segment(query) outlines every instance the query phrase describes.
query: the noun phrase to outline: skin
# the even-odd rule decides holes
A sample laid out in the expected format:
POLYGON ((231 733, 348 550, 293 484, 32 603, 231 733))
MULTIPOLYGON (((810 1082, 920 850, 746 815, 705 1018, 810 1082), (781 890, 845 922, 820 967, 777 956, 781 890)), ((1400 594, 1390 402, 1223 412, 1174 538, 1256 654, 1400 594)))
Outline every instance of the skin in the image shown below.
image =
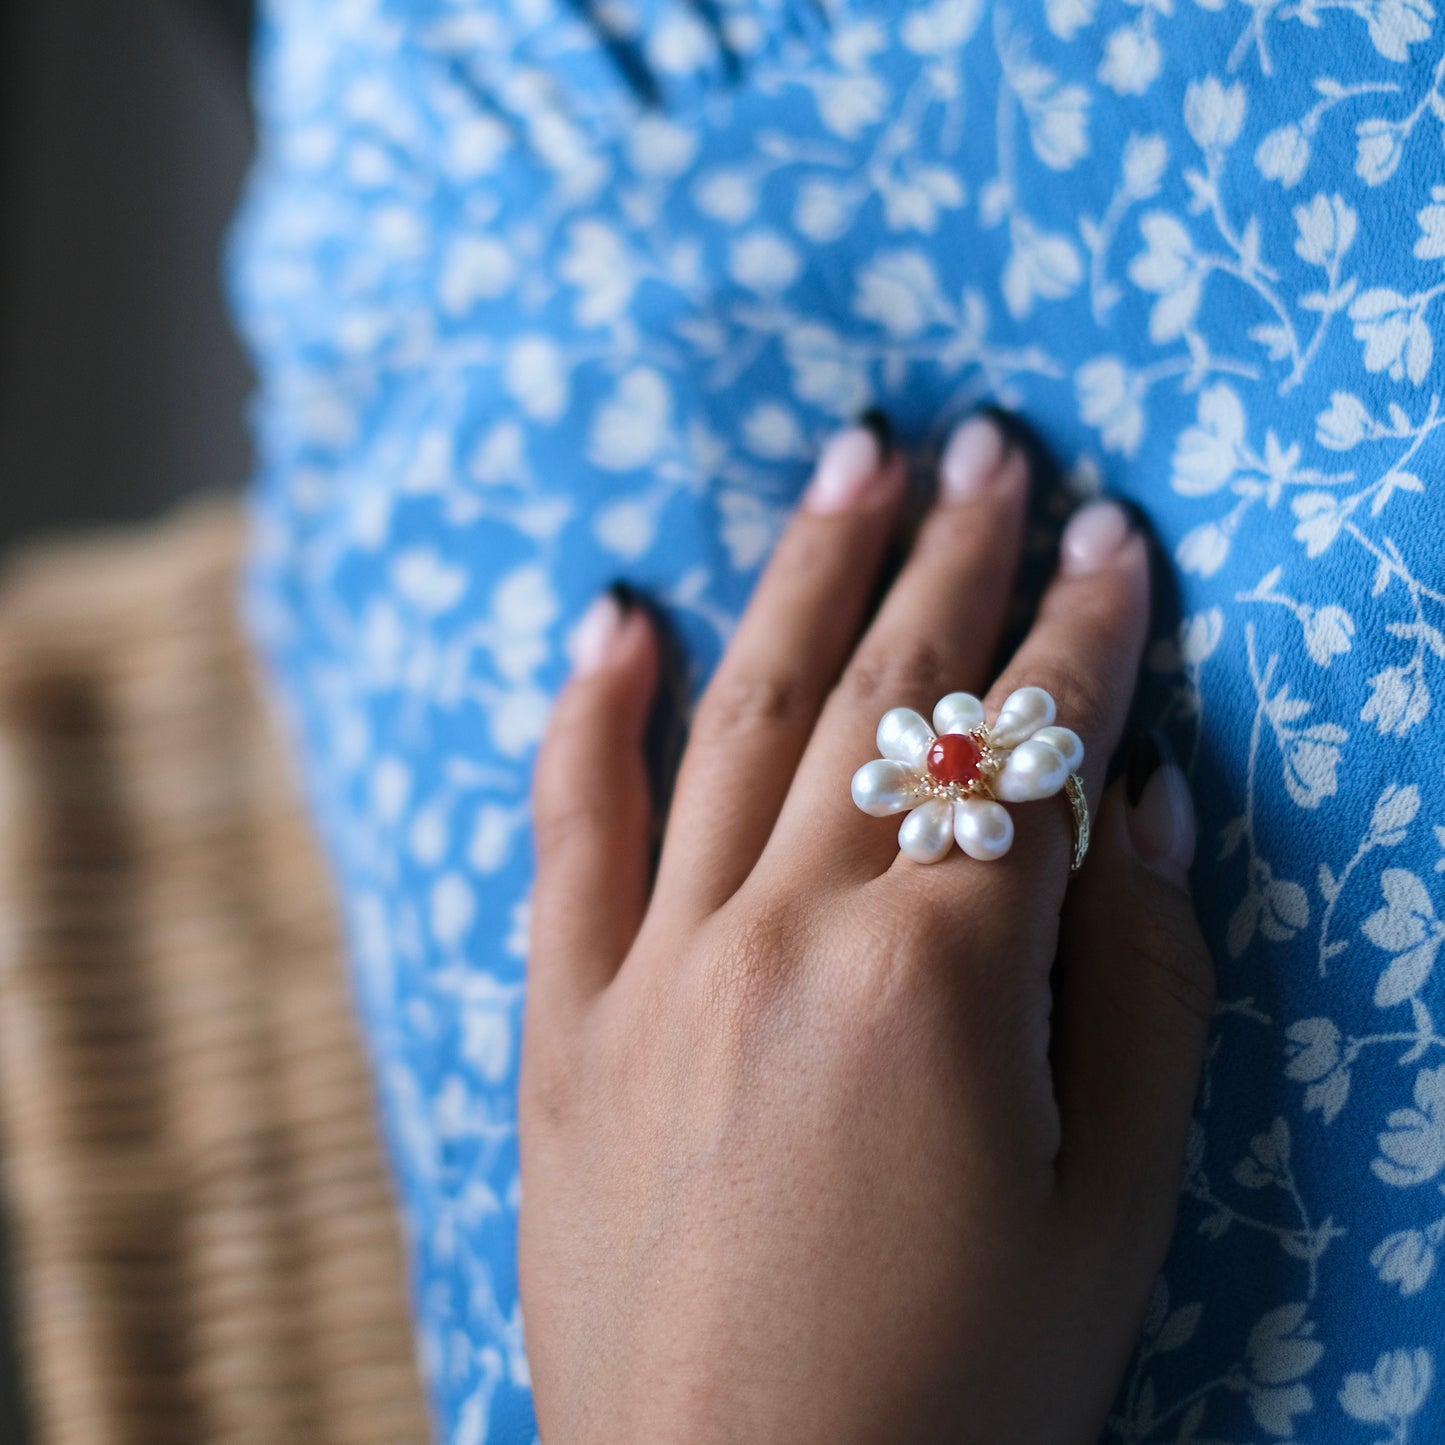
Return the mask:
POLYGON ((540 1430, 548 1445, 582 1442, 975 1442, 1058 1445, 1098 1438, 1171 1232, 1182 1153, 1212 1005, 1212 973, 1187 889, 1186 863, 1138 852, 1121 784, 1101 797, 1104 768, 1122 729, 1147 629, 1147 549, 1136 534, 1091 575, 1057 575, 1026 641, 985 693, 1020 546, 1028 479, 1024 458, 1008 448, 967 500, 938 502, 872 623, 863 617, 903 492, 903 464, 886 462, 853 506, 795 516, 697 713, 654 885, 642 737, 659 661, 645 614, 627 614, 600 664, 568 684, 546 739, 536 779, 537 874, 521 1100, 521 1289, 540 1430), (1096 829, 1087 867, 1070 881, 1068 809, 1059 798, 1015 806, 1016 842, 1004 859, 981 864, 958 853, 925 868, 898 854, 895 824, 859 814, 847 788, 885 710, 972 688, 990 710, 1023 683, 1045 686, 1087 746, 1083 775, 1096 829))

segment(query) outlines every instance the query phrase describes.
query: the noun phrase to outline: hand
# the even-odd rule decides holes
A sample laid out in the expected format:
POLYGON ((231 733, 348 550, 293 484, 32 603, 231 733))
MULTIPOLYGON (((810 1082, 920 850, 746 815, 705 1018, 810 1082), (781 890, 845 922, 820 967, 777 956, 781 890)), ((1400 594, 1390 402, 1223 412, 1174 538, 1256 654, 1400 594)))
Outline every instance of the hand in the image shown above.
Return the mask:
POLYGON ((540 1430, 548 1445, 697 1442, 1092 1442, 1103 1424, 1171 1232, 1181 1159, 1212 1003, 1212 973, 1186 886, 1195 828, 1183 776, 1149 747, 1101 801, 1104 768, 1123 727, 1147 627, 1147 547, 1117 506, 1097 503, 1072 519, 1035 626, 986 697, 990 719, 1014 687, 1040 684, 1087 745, 1082 771, 1095 822, 1090 858, 1070 881, 1070 810, 1060 797, 1016 806, 1013 850, 991 863, 954 853, 928 867, 899 855, 895 824, 857 812, 848 790, 885 710, 981 687, 1001 630, 1023 529, 1028 463, 981 417, 956 433, 941 466, 940 496, 874 622, 857 637, 903 490, 903 465, 861 427, 834 439, 699 708, 677 787, 655 887, 649 888, 650 807, 640 744, 659 662, 646 614, 601 600, 580 632, 578 674, 560 698, 535 775, 537 871, 521 1104, 521 1290, 540 1430))

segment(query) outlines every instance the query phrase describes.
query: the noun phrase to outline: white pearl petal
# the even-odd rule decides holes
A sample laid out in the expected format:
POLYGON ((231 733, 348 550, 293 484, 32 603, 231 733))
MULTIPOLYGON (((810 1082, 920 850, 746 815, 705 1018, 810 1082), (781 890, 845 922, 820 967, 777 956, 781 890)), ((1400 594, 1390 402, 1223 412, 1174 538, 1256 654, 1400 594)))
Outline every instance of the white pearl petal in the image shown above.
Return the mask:
POLYGON ((1060 726, 1046 726, 1035 732, 1032 740, 1048 743, 1064 757, 1066 765, 1071 772, 1076 771, 1082 762, 1084 755, 1083 742, 1073 730, 1060 726))
POLYGON ((933 730, 940 735, 952 733, 968 733, 983 724, 985 717, 983 705, 978 698, 968 692, 953 692, 941 699, 933 710, 933 730))
POLYGON ((853 776, 851 788, 853 800, 860 809, 873 816, 882 817, 900 812, 915 805, 918 798, 919 780, 915 770, 896 760, 876 759, 861 766, 853 776))
POLYGON ((991 861, 1008 852, 1014 837, 1014 823, 1006 808, 994 801, 983 799, 968 799, 953 804, 954 833, 960 848, 971 857, 983 861, 991 861))
POLYGON ((884 715, 878 727, 876 741, 879 752, 884 758, 899 761, 921 769, 925 764, 928 752, 936 737, 921 714, 910 708, 900 707, 892 709, 884 715))
POLYGON ((933 800, 914 808, 903 821, 898 835, 901 852, 920 864, 930 864, 941 860, 950 850, 954 840, 953 805, 945 801, 933 800))
POLYGON ((1012 802, 1030 801, 1051 796, 1062 788, 1070 771, 1063 756, 1049 743, 1033 738, 1021 744, 1011 752, 1004 767, 994 780, 993 789, 999 798, 1012 802))
POLYGON ((1038 729, 1053 723, 1056 716, 1056 705, 1051 695, 1041 687, 1027 686, 1016 690, 1007 697, 990 732, 991 743, 998 748, 1011 748, 1027 739, 1038 729))

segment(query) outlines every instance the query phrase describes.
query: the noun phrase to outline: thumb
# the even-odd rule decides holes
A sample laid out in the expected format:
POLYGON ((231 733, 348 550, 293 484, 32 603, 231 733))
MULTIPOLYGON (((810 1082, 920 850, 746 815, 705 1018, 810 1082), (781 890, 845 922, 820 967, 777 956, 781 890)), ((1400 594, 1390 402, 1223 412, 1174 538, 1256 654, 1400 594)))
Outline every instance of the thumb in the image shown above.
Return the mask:
POLYGON ((1157 1269, 1172 1229, 1183 1155, 1213 1008, 1213 965, 1199 928, 1187 877, 1195 842, 1195 816, 1186 779, 1161 735, 1150 734, 1135 745, 1126 773, 1104 795, 1088 859, 1070 889, 1062 920, 1059 994, 1055 1030, 1055 1084, 1063 1121, 1060 1186, 1079 1195, 1085 1214, 1127 1220, 1157 1269))

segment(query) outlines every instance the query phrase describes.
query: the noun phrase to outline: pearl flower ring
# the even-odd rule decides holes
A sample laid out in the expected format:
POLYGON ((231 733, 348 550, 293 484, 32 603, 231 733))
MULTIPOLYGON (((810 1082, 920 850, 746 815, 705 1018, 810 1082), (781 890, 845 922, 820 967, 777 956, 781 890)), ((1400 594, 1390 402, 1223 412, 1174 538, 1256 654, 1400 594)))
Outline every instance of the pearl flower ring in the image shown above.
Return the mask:
POLYGON ((853 776, 851 790, 856 806, 877 818, 907 811, 899 833, 900 850, 915 862, 930 864, 945 858, 955 841, 966 855, 985 862, 1007 854, 1014 838, 1013 818, 1003 804, 1030 801, 1065 792, 1074 812, 1075 845, 1071 872, 1079 868, 1088 845, 1089 821, 1078 769, 1085 753, 1081 739, 1070 728, 1055 725, 1056 701, 1043 687, 1027 686, 1010 693, 992 726, 986 724, 983 704, 972 694, 955 691, 937 702, 931 724, 912 708, 893 708, 881 719, 876 737, 880 758, 862 765, 853 776))

